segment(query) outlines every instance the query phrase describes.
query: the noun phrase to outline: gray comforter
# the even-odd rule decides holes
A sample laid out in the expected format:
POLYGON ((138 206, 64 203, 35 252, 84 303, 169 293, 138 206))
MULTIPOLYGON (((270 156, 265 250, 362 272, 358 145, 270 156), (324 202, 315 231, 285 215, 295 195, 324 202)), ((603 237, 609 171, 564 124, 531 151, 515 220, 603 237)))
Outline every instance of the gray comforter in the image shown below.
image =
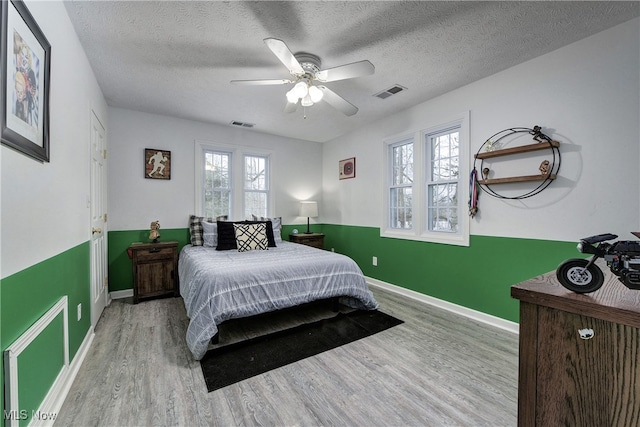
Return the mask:
POLYGON ((373 310, 379 306, 369 289, 360 269, 354 261, 346 256, 298 244, 283 241, 278 243, 278 247, 263 251, 238 252, 234 250, 218 251, 213 248, 187 245, 181 251, 179 261, 180 292, 184 300, 190 322, 187 332, 187 344, 196 360, 200 360, 206 352, 210 338, 217 333, 219 324, 229 319, 246 317, 331 297, 341 297, 340 302, 353 308, 373 310))

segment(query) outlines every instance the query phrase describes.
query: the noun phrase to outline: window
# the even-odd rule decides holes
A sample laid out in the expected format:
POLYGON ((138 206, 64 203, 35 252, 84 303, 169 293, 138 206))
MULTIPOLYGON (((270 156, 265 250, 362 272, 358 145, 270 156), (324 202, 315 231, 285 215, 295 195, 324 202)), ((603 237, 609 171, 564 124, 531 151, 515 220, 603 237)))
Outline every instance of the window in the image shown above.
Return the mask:
POLYGON ((389 190, 390 212, 390 218, 389 227, 396 229, 412 229, 413 219, 413 202, 412 198, 413 190, 413 140, 409 139, 389 146, 391 162, 391 176, 389 190))
POLYGON ((384 222, 381 231, 381 236, 469 246, 469 219, 465 208, 469 191, 467 182, 468 158, 468 112, 455 119, 445 122, 441 125, 426 127, 411 136, 405 136, 385 141, 385 161, 387 165, 387 177, 385 187, 385 209, 384 222))
POLYGON ((245 218, 249 218, 252 214, 261 217, 267 217, 269 189, 268 186, 268 172, 267 168, 268 162, 268 158, 263 156, 256 156, 246 155, 244 158, 244 194, 245 218))
POLYGON ((207 217, 231 216, 231 193, 232 189, 231 172, 231 153, 205 150, 204 157, 205 161, 204 170, 204 183, 203 187, 204 209, 203 215, 207 217))
POLYGON ((252 214, 258 216, 268 217, 272 209, 271 204, 269 166, 271 157, 271 153, 262 153, 253 148, 234 146, 212 145, 203 141, 196 141, 196 166, 195 170, 196 186, 196 214, 210 217, 227 216, 231 220, 250 219, 252 214))
POLYGON ((426 152, 428 153, 428 159, 429 171, 426 184, 427 192, 427 227, 429 231, 453 233, 458 232, 459 205, 458 201, 459 171, 459 138, 460 132, 459 127, 434 134, 425 135, 426 152))

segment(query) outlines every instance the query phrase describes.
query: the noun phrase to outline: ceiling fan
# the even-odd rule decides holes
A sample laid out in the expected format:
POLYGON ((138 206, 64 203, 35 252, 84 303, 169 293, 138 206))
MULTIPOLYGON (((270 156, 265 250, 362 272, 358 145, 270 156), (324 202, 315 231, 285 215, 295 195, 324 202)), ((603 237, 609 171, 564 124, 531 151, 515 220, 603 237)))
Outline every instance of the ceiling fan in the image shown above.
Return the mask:
POLYGON ((232 80, 231 84, 242 85, 278 85, 295 84, 286 94, 287 102, 284 112, 295 112, 299 101, 302 106, 307 107, 322 100, 348 116, 357 114, 358 108, 322 84, 315 83, 325 83, 373 74, 375 69, 372 63, 366 60, 322 70, 320 57, 312 54, 303 52, 293 54, 283 41, 275 38, 267 38, 263 40, 267 46, 288 69, 292 76, 292 79, 244 80, 232 80))

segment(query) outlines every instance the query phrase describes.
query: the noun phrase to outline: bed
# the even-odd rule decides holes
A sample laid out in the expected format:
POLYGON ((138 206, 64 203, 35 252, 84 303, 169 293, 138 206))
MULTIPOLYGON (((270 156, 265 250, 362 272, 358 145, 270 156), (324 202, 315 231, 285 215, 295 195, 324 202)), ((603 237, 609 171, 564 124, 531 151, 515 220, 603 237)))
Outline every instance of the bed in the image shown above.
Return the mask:
POLYGON ((185 246, 180 253, 178 270, 181 294, 190 320, 187 332, 187 344, 195 359, 200 360, 206 353, 210 339, 218 333, 218 325, 230 319, 242 318, 295 306, 322 299, 339 298, 340 303, 353 308, 371 310, 378 308, 378 304, 372 294, 358 265, 347 256, 281 240, 279 231, 275 229, 275 243, 264 250, 251 250, 241 251, 237 249, 217 250, 219 246, 190 244, 185 246))

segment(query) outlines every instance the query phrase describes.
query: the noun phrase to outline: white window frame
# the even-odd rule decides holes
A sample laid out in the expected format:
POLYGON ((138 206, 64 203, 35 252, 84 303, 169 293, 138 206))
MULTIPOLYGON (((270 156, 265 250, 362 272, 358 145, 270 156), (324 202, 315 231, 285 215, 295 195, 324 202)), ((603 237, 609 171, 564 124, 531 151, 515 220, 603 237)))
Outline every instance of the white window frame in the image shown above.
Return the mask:
MULTIPOLYGON (((244 213, 245 209, 244 202, 245 193, 244 184, 244 166, 245 156, 265 157, 267 162, 267 170, 271 170, 274 154, 270 151, 254 147, 216 143, 210 141, 196 140, 194 145, 195 159, 194 175, 195 183, 194 205, 195 215, 204 216, 204 192, 205 152, 208 151, 231 153, 230 175, 231 185, 230 215, 229 220, 242 220, 247 219, 244 213)), ((268 173, 267 180, 268 194, 267 213, 270 217, 274 211, 274 201, 271 178, 271 173, 268 173)))
POLYGON ((243 211, 245 216, 247 216, 246 197, 246 193, 261 193, 266 195, 267 205, 267 211, 265 216, 269 217, 270 210, 269 205, 271 199, 270 176, 270 155, 261 155, 253 153, 243 153, 243 165, 242 169, 243 175, 243 211), (246 160, 248 157, 259 158, 265 160, 265 189, 261 190, 257 189, 251 189, 246 187, 246 160))
POLYGON ((410 235, 414 232, 416 225, 416 153, 416 141, 414 135, 405 135, 385 141, 385 158, 386 170, 385 201, 386 211, 385 220, 385 227, 392 233, 402 235, 410 235), (401 187, 411 187, 412 191, 412 228, 408 229, 404 229, 396 228, 391 226, 391 189, 401 187), (409 143, 413 144, 413 182, 411 186, 403 185, 399 186, 393 184, 393 165, 392 152, 393 148, 409 143))
POLYGON ((469 171, 470 142, 469 135, 469 111, 429 123, 419 130, 396 137, 387 139, 383 143, 386 178, 384 182, 384 194, 383 198, 384 206, 383 222, 380 229, 380 236, 385 237, 463 246, 469 246, 469 219, 467 207, 469 191, 468 179, 469 171), (428 226, 427 196, 428 188, 427 181, 430 176, 431 167, 430 154, 427 137, 459 126, 459 165, 458 188, 458 232, 429 231, 428 226), (390 227, 390 190, 391 170, 390 147, 410 138, 414 141, 413 149, 414 163, 413 209, 412 213, 413 223, 413 230, 401 230, 390 227))
MULTIPOLYGON (((235 183, 233 174, 234 170, 234 166, 233 166, 235 154, 227 149, 209 147, 207 148, 203 148, 201 152, 200 169, 200 174, 199 178, 201 189, 196 195, 199 200, 201 209, 197 211, 199 216, 209 216, 205 214, 205 184, 204 186, 205 178, 204 174, 206 166, 206 153, 211 153, 223 155, 227 155, 229 158, 229 190, 228 188, 229 196, 229 211, 226 215, 230 215, 233 210, 234 202, 234 196, 233 198, 235 183)), ((215 216, 217 215, 210 215, 215 216)))

